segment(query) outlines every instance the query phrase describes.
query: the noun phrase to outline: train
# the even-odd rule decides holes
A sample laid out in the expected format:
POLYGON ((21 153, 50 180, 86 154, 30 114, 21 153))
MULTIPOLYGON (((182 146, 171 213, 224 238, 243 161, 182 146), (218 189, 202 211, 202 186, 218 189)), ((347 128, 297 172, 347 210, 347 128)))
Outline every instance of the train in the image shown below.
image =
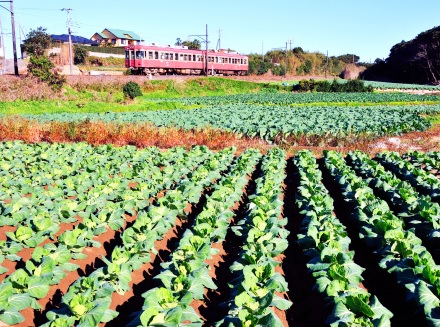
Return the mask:
POLYGON ((133 74, 146 75, 218 75, 226 76, 233 75, 246 75, 248 71, 248 56, 224 50, 216 51, 218 50, 197 50, 189 49, 185 46, 164 46, 152 44, 150 45, 130 45, 125 48, 125 68, 130 69, 133 74))

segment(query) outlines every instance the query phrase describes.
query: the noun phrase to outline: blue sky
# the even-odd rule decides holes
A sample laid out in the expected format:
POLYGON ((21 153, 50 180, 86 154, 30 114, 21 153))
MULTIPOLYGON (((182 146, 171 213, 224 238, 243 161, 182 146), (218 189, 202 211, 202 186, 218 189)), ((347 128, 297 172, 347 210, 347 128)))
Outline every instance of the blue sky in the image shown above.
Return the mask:
MULTIPOLYGON (((75 34, 89 38, 96 32, 100 32, 105 28, 125 29, 137 33, 149 43, 174 44, 177 38, 194 40, 189 35, 205 35, 205 25, 208 24, 209 44, 210 48, 215 48, 220 34, 221 47, 233 49, 244 54, 265 52, 274 48, 280 48, 300 46, 306 51, 316 51, 333 56, 351 53, 361 56, 361 61, 368 62, 387 57, 392 46, 403 40, 410 40, 421 32, 440 25, 440 1, 436 0, 350 0, 318 0, 310 1, 288 0, 219 0, 215 1, 199 0, 124 1, 108 0, 14 0, 17 42, 32 29, 42 26, 51 34, 67 34, 67 13, 61 8, 71 8, 72 30, 75 34)), ((5 41, 7 57, 12 57, 12 46, 10 12, 0 7, 0 18, 6 37, 5 41)), ((9 8, 9 3, 0 3, 4 7, 9 8)))

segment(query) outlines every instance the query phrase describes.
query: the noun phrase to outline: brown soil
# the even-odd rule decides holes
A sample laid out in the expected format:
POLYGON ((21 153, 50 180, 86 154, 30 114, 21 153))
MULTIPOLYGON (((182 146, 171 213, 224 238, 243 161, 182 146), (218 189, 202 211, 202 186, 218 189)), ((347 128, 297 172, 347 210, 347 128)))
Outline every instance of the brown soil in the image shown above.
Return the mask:
POLYGON ((369 145, 370 153, 375 152, 380 152, 384 150, 396 151, 400 153, 406 152, 410 150, 427 151, 440 151, 440 125, 436 124, 425 132, 412 132, 406 133, 401 136, 387 137, 381 138, 373 142, 369 145))

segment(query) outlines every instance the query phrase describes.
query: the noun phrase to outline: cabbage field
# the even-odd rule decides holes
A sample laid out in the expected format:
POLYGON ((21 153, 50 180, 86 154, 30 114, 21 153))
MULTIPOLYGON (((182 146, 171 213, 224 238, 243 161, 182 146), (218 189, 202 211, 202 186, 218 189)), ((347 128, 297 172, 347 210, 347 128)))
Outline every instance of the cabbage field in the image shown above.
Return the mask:
POLYGON ((186 130, 199 129, 209 127, 220 129, 249 137, 257 137, 272 143, 275 139, 287 140, 291 137, 310 136, 346 137, 354 135, 361 135, 372 139, 386 135, 400 135, 406 132, 421 130, 426 130, 430 125, 428 121, 417 114, 416 109, 406 110, 401 107, 390 107, 385 109, 381 107, 312 107, 290 108, 275 106, 268 106, 234 105, 188 110, 173 110, 117 113, 89 114, 46 114, 26 117, 42 122, 55 121, 68 122, 97 121, 125 123, 150 122, 159 127, 177 127, 186 130))
POLYGON ((147 103, 144 110, 127 112, 113 112, 91 113, 85 108, 73 113, 22 114, 23 118, 47 124, 53 122, 71 123, 96 122, 126 125, 141 123, 147 123, 160 128, 176 128, 184 132, 207 129, 214 129, 233 133, 241 138, 254 139, 261 139, 270 144, 280 144, 310 146, 315 146, 324 144, 342 146, 363 141, 369 141, 385 136, 393 136, 415 131, 425 131, 432 125, 424 115, 438 115, 440 111, 440 96, 391 93, 384 94, 374 93, 306 93, 293 94, 281 93, 261 93, 218 96, 151 99, 149 103, 178 103, 184 109, 162 110, 150 110, 147 103))
POLYGON ((47 143, 1 142, 0 175, 0 325, 25 326, 381 326, 432 326, 440 324, 440 270, 439 261, 440 193, 439 186, 440 152, 379 153, 373 158, 358 150, 345 155, 336 151, 324 151, 321 159, 304 149, 291 156, 275 146, 266 153, 250 148, 238 155, 234 146, 215 152, 202 145, 190 148, 176 147, 168 149, 103 146, 92 146, 85 143, 47 143))

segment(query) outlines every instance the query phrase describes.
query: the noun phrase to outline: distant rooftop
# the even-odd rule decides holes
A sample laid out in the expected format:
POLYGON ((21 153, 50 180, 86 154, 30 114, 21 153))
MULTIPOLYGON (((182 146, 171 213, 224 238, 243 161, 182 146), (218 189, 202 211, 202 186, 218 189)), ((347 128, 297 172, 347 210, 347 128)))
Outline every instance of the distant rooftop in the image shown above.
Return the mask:
MULTIPOLYGON (((75 35, 71 35, 72 43, 77 44, 81 44, 94 45, 98 44, 96 42, 84 37, 75 35)), ((66 34, 56 35, 52 34, 51 37, 53 42, 69 42, 69 36, 66 34)))

